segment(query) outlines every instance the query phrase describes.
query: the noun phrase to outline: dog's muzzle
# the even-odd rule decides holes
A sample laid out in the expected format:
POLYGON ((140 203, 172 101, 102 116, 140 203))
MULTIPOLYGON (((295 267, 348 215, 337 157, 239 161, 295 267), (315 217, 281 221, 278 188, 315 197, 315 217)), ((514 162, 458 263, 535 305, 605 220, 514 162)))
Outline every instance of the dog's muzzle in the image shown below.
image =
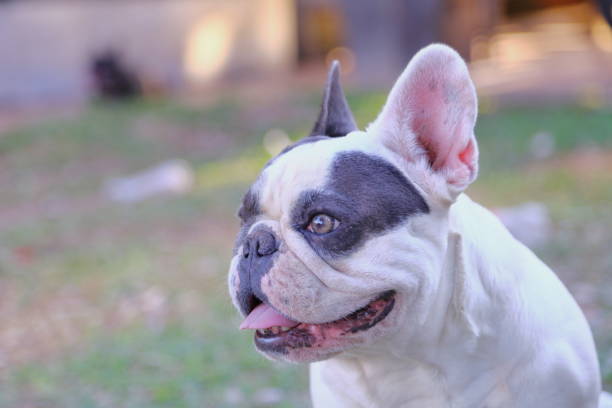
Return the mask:
POLYGON ((237 296, 238 303, 241 311, 244 315, 248 315, 256 305, 268 299, 261 289, 261 281, 264 275, 271 269, 278 254, 278 240, 273 231, 268 227, 263 225, 254 229, 246 238, 242 246, 242 250, 241 259, 237 267, 240 281, 237 296))

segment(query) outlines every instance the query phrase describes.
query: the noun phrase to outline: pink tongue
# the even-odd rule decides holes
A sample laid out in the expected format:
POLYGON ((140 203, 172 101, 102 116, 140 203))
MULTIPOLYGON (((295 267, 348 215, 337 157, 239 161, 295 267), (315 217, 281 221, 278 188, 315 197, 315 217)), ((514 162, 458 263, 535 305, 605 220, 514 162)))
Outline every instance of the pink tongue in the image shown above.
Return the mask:
POLYGON ((299 323, 289 319, 277 312, 271 307, 264 303, 263 303, 254 308, 241 324, 239 328, 242 329, 263 329, 275 326, 279 326, 292 327, 298 325, 299 323))

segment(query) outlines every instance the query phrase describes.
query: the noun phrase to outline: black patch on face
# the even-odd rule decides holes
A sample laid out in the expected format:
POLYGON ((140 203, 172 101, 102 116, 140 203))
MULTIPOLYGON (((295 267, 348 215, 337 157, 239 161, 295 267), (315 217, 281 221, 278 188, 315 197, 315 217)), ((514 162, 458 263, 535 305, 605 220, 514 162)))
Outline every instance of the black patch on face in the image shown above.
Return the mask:
POLYGON ((278 255, 278 250, 279 242, 273 231, 265 225, 257 226, 242 242, 242 253, 236 255, 241 256, 237 269, 240 281, 237 296, 238 303, 241 311, 244 315, 248 315, 260 302, 267 302, 267 297, 261 289, 261 280, 273 266, 274 262, 278 255))
POLYGON ((261 214, 261 211, 257 194, 256 194, 250 188, 244 196, 242 204, 238 211, 238 215, 241 220, 241 227, 234 244, 233 255, 236 255, 236 251, 243 243, 246 237, 247 232, 256 220, 257 216, 261 214))
POLYGON ((429 213, 429 206, 408 179, 394 166, 382 158, 356 151, 339 153, 332 162, 327 185, 323 189, 306 191, 302 193, 293 208, 292 219, 294 228, 302 233, 317 253, 329 256, 345 255, 359 248, 368 238, 392 229, 404 221, 409 216, 421 213, 429 213), (340 225, 334 230, 326 234, 316 235, 305 228, 315 214, 324 213, 336 218, 340 225))
POLYGON ((244 196, 242 204, 238 212, 238 215, 244 224, 261 213, 258 197, 250 188, 244 196))

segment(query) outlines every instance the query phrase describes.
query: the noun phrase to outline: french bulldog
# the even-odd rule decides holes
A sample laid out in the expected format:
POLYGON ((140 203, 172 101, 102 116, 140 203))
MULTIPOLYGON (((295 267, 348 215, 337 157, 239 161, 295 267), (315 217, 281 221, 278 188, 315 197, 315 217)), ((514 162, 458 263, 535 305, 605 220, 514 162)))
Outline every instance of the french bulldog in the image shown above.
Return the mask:
POLYGON ((358 129, 340 85, 338 63, 331 67, 319 117, 310 136, 296 142, 270 161, 245 195, 239 213, 242 222, 229 271, 229 289, 233 303, 244 317, 241 329, 254 329, 255 348, 270 359, 310 363, 311 398, 315 407, 580 408, 598 407, 601 389, 599 367, 591 331, 578 305, 556 275, 526 247, 516 240, 492 213, 470 199, 464 191, 478 174, 478 148, 474 133, 477 111, 477 95, 464 60, 446 45, 434 44, 419 51, 395 83, 379 116, 364 132, 358 129))

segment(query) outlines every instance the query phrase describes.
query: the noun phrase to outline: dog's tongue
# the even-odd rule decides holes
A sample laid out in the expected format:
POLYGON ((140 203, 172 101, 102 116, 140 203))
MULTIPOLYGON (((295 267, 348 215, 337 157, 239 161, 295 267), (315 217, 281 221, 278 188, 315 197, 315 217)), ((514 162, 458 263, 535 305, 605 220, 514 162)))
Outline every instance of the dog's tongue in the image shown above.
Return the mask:
POLYGON ((262 303, 255 308, 250 313, 240 325, 240 329, 263 329, 275 326, 280 326, 291 327, 295 326, 299 323, 289 319, 282 315, 266 304, 262 303))

